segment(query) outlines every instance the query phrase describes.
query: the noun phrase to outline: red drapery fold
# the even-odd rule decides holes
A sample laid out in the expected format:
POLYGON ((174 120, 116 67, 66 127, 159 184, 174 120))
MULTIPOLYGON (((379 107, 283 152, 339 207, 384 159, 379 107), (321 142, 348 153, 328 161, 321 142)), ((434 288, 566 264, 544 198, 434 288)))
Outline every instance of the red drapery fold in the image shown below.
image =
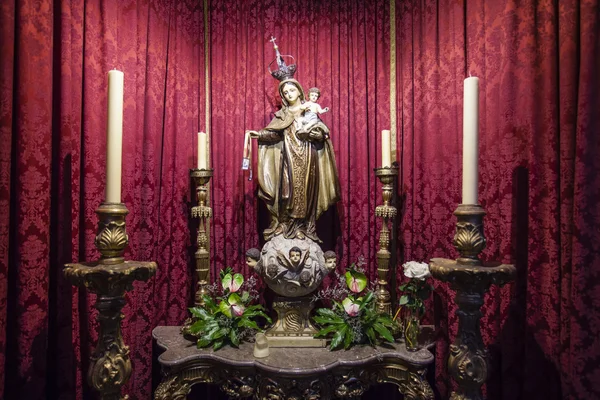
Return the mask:
POLYGON ((189 236, 187 210, 189 191, 188 169, 194 165, 197 130, 204 129, 204 48, 203 7, 194 1, 98 1, 79 2, 2 2, 2 45, 1 82, 2 186, 0 289, 0 391, 6 399, 87 398, 92 394, 84 383, 90 351, 97 338, 93 297, 70 287, 61 274, 63 263, 96 259, 98 255, 93 244, 97 221, 94 211, 104 198, 107 70, 115 68, 125 72, 123 159, 123 201, 131 212, 126 221, 130 242, 126 255, 130 259, 157 261, 161 268, 149 283, 137 284, 124 309, 123 333, 130 350, 134 371, 127 390, 135 399, 151 398, 152 327, 183 322, 191 294, 191 272, 188 261, 189 236))
MULTIPOLYGON (((406 260, 457 256, 450 243, 456 220, 450 215, 460 201, 463 79, 470 74, 480 77, 480 171, 479 200, 486 210, 485 227, 488 244, 484 253, 485 259, 515 263, 519 274, 516 283, 502 289, 492 288, 483 308, 482 334, 492 356, 492 375, 486 389, 489 399, 544 398, 598 398, 600 387, 595 359, 600 356, 597 324, 600 304, 597 300, 600 255, 598 245, 599 162, 590 155, 599 151, 600 82, 595 71, 600 70, 599 39, 599 6, 597 1, 537 2, 507 1, 496 2, 480 1, 397 2, 399 105, 398 119, 402 122, 402 195, 406 200, 401 227, 406 260)), ((452 292, 443 284, 436 289, 442 299, 441 326, 453 339, 457 328, 452 292)), ((437 342, 437 383, 442 396, 450 391, 445 364, 448 341, 437 342)))
MULTIPOLYGON (((130 347, 134 373, 127 389, 132 399, 151 398, 152 341, 149 334, 153 326, 182 323, 192 295, 192 226, 188 223, 190 199, 189 168, 195 166, 196 131, 211 131, 212 184, 212 277, 225 265, 249 274, 243 261, 245 249, 260 245, 260 205, 256 198, 256 181, 240 170, 244 130, 265 127, 278 107, 277 83, 265 69, 274 56, 269 37, 275 36, 283 53, 295 56, 298 66, 297 77, 306 90, 314 85, 321 89, 320 105, 332 108, 323 118, 331 130, 344 198, 335 211, 324 216, 322 237, 326 246, 339 252, 342 267, 364 255, 372 277, 379 226, 372 209, 382 201, 372 169, 380 163, 379 131, 389 128, 389 1, 266 1, 210 2, 211 127, 205 127, 204 11, 202 2, 187 0, 136 1, 94 0, 79 2, 42 0, 1 2, 0 11, 0 230, 0 392, 6 399, 79 398, 91 396, 84 383, 91 344, 96 342, 93 300, 64 281, 61 270, 63 263, 97 258, 93 242, 97 222, 94 210, 104 198, 105 166, 106 72, 114 67, 125 71, 123 199, 130 211, 127 222, 130 241, 127 258, 158 261, 158 273, 150 282, 136 284, 125 307, 124 336, 130 347)), ((462 81, 469 73, 480 77, 480 201, 487 211, 485 258, 517 264, 518 282, 503 289, 492 289, 483 310, 482 330, 493 357, 494 372, 487 387, 488 398, 594 398, 600 396, 598 373, 598 292, 599 244, 599 127, 600 14, 598 0, 560 2, 396 1, 396 19, 398 136, 401 214, 398 236, 404 261, 456 256, 451 244, 455 221, 451 214, 460 200, 462 81)), ((441 307, 436 318, 451 340, 456 332, 452 293, 445 285, 437 285, 441 307)), ((443 397, 450 389, 445 369, 448 339, 437 344, 437 387, 443 397)))

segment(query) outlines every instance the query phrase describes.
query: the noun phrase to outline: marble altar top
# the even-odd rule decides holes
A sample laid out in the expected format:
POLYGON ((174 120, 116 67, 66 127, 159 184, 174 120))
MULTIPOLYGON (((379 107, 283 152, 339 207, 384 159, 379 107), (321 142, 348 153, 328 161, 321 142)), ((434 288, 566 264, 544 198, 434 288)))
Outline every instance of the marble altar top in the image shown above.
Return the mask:
POLYGON ((159 346, 167 351, 158 356, 160 364, 166 367, 176 367, 191 361, 205 360, 226 364, 234 367, 255 368, 279 374, 284 373, 292 373, 296 375, 323 373, 339 367, 346 367, 363 366, 367 364, 383 362, 399 362, 416 366, 425 366, 433 362, 435 356, 427 349, 433 347, 433 329, 423 331, 427 346, 415 352, 407 351, 403 342, 399 342, 382 346, 372 347, 367 345, 355 346, 348 350, 331 351, 326 348, 270 348, 270 356, 263 358, 255 358, 253 354, 253 343, 242 343, 238 349, 227 346, 214 352, 212 348, 198 349, 194 343, 184 338, 180 326, 158 326, 153 331, 153 336, 159 346))

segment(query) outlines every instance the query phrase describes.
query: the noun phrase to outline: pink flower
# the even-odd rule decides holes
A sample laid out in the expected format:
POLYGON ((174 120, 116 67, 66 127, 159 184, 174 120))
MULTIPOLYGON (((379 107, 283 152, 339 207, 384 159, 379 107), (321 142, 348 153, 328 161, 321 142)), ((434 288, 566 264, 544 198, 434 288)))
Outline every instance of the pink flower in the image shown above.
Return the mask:
POLYGON ((353 317, 358 315, 359 311, 359 305, 357 304, 349 298, 347 298, 342 302, 344 309, 349 316, 353 317))
POLYGON ((232 305, 231 306, 232 314, 233 316, 238 317, 242 316, 245 310, 244 306, 240 304, 234 304, 232 305))

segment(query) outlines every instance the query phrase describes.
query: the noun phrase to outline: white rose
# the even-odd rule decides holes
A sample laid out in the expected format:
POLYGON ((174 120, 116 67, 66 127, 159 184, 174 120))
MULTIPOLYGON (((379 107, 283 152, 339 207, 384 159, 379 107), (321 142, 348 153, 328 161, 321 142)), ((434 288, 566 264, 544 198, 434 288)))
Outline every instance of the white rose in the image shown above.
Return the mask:
POLYGON ((404 275, 409 278, 413 278, 423 280, 430 276, 431 276, 429 269, 428 263, 421 263, 414 261, 410 261, 403 264, 404 271, 404 275))

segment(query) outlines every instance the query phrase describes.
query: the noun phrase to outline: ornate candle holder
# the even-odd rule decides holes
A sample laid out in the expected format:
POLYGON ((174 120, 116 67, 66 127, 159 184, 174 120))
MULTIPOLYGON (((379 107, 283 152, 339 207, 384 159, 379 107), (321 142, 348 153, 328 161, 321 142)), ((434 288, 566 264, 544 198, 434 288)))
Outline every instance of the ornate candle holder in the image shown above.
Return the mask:
POLYGON ((208 219, 212 217, 212 210, 207 204, 208 189, 207 185, 213 175, 213 169, 192 169, 189 174, 194 180, 196 187, 198 205, 192 208, 192 217, 199 219, 197 238, 197 251, 195 252, 196 268, 198 283, 197 282, 198 289, 195 295, 195 306, 205 306, 203 296, 208 294, 207 288, 210 278, 209 273, 210 269, 209 238, 207 234, 208 226, 208 219))
POLYGON ((457 312, 459 321, 458 334, 450 348, 448 366, 450 374, 458 384, 458 391, 452 393, 451 399, 459 400, 476 400, 483 399, 481 389, 488 377, 489 365, 489 354, 482 341, 479 322, 481 317, 480 308, 483 304, 485 294, 492 284, 502 285, 514 279, 516 271, 514 265, 495 263, 484 263, 479 259, 479 255, 486 245, 486 241, 483 230, 483 219, 485 212, 480 205, 460 204, 454 213, 457 217, 456 232, 452 243, 461 255, 457 260, 433 258, 430 263, 430 271, 434 278, 450 283, 452 289, 456 291, 455 301, 459 308, 457 312))
POLYGON ((90 263, 66 264, 63 271, 66 278, 74 285, 86 288, 97 295, 95 307, 99 312, 97 318, 100 328, 97 346, 90 358, 90 364, 87 377, 89 385, 100 394, 102 400, 112 400, 121 399, 121 388, 129 379, 132 370, 129 354, 129 348, 124 343, 121 332, 121 321, 124 317, 121 310, 125 303, 124 295, 127 290, 131 290, 134 281, 145 281, 155 274, 157 266, 156 262, 125 261, 123 256, 124 250, 128 243, 125 220, 128 211, 124 203, 102 203, 96 211, 99 218, 98 229, 95 244, 101 254, 101 260, 90 263))
POLYGON ((383 204, 376 207, 375 215, 383 219, 379 240, 379 249, 377 253, 378 277, 376 293, 377 299, 377 310, 391 315, 391 310, 390 293, 387 287, 391 254, 389 250, 390 240, 390 232, 387 223, 397 215, 397 208, 390 204, 393 193, 393 185, 398 175, 398 167, 384 167, 375 169, 375 174, 382 184, 383 204))

